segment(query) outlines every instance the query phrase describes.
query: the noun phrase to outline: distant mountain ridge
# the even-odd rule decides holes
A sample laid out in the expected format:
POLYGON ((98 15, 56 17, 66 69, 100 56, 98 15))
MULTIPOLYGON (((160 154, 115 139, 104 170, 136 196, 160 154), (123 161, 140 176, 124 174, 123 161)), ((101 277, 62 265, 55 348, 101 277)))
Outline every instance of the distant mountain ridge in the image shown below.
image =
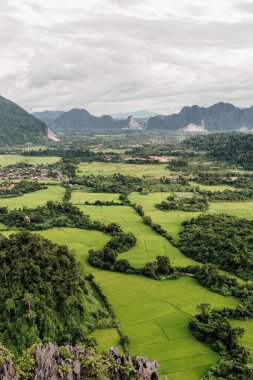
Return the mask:
POLYGON ((46 124, 27 112, 22 108, 16 104, 9 100, 1 96, 0 97, 0 146, 9 145, 15 145, 29 143, 40 143, 44 141, 48 136, 48 128, 46 124))
POLYGON ((182 130, 191 124, 198 126, 202 126, 207 130, 211 132, 214 131, 218 132, 221 131, 235 131, 243 128, 245 131, 253 129, 253 106, 245 109, 241 109, 231 104, 221 102, 206 108, 195 105, 191 107, 185 107, 177 114, 156 116, 149 118, 147 125, 147 129, 151 130, 158 129, 172 131, 182 130))
POLYGON ((100 117, 95 116, 90 114, 87 110, 83 109, 73 109, 69 111, 62 114, 55 120, 53 122, 50 126, 54 131, 66 131, 79 132, 87 130, 102 129, 117 129, 128 128, 129 122, 129 118, 125 120, 116 120, 112 118, 112 117, 108 115, 104 115, 100 117))
MULTIPOLYGON (((157 115, 146 118, 137 118, 138 113, 123 119, 118 119, 113 115, 94 116, 84 109, 73 109, 67 112, 59 111, 47 111, 34 114, 46 122, 55 132, 60 131, 81 132, 86 130, 127 129, 165 130, 174 132, 179 131, 189 133, 236 131, 240 131, 244 132, 249 130, 253 130, 253 106, 248 108, 242 109, 231 104, 221 102, 208 107, 201 107, 197 105, 183 107, 179 113, 168 115, 157 115)), ((147 115, 149 111, 145 111, 147 115)))

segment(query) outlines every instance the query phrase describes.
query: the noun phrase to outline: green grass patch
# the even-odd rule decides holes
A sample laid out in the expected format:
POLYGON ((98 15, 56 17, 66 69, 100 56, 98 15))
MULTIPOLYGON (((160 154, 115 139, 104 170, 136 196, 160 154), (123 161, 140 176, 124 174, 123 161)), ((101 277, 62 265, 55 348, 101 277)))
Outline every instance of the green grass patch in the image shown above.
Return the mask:
POLYGON ((28 193, 18 197, 8 198, 0 198, 0 207, 8 207, 10 210, 24 207, 28 207, 30 208, 44 205, 48 201, 62 201, 64 196, 65 190, 62 186, 56 186, 52 185, 46 189, 40 190, 30 193, 28 193))
POLYGON ((214 192, 218 191, 223 192, 225 190, 229 190, 233 191, 238 190, 236 191, 240 190, 235 188, 235 187, 227 185, 205 185, 194 182, 190 181, 192 182, 189 182, 191 186, 195 188, 197 187, 201 189, 202 190, 214 192))
POLYGON ((137 237, 137 244, 127 252, 120 254, 119 259, 123 258, 128 259, 131 264, 136 267, 143 267, 147 262, 154 261, 158 255, 168 256, 174 265, 183 266, 191 265, 195 262, 184 255, 168 241, 155 232, 148 226, 144 224, 142 218, 136 213, 134 209, 128 206, 79 206, 80 209, 86 214, 90 215, 93 220, 97 220, 106 224, 114 222, 119 224, 125 232, 131 232, 137 237))
MULTIPOLYGON (((104 292, 107 296, 114 309, 123 331, 130 338, 130 353, 147 355, 150 359, 157 359, 161 366, 160 370, 162 374, 169 373, 171 380, 178 380, 183 373, 187 375, 186 379, 193 380, 198 379, 217 359, 217 355, 211 350, 192 337, 188 330, 188 322, 197 311, 195 305, 208 300, 214 307, 235 306, 237 301, 229 297, 224 297, 214 293, 202 287, 192 278, 182 278, 172 281, 157 281, 139 276, 133 276, 99 270, 86 266, 87 270, 93 272, 96 282, 100 283, 104 292)), ((60 244, 67 244, 69 248, 76 250, 78 258, 86 265, 87 253, 90 247, 97 249, 105 244, 109 237, 99 232, 74 229, 59 228, 41 232, 43 235, 60 244)), ((99 337, 101 350, 109 342, 114 341, 114 334, 104 332, 99 337)))
POLYGON ((251 319, 252 320, 242 321, 234 320, 230 321, 231 325, 234 327, 242 327, 245 331, 244 335, 243 336, 240 340, 240 343, 250 349, 250 355, 249 360, 252 365, 253 365, 253 320, 251 319))
POLYGON ((83 162, 78 165, 77 174, 81 176, 87 176, 92 174, 95 175, 100 175, 107 176, 112 175, 116 173, 120 173, 124 175, 128 175, 136 177, 149 176, 165 176, 170 174, 170 171, 166 169, 166 164, 144 164, 146 165, 138 164, 133 164, 113 163, 97 162, 89 163, 83 162))
POLYGON ((87 201, 93 203, 98 200, 105 202, 108 201, 113 201, 119 203, 120 203, 119 198, 120 194, 112 193, 92 193, 80 191, 72 191, 71 198, 71 202, 74 204, 84 204, 86 200, 87 201))
POLYGON ((97 342, 99 350, 101 351, 105 350, 106 351, 111 347, 116 345, 120 346, 120 338, 118 330, 115 328, 109 328, 107 329, 97 329, 90 334, 89 337, 91 338, 95 338, 97 342))
MULTIPOLYGON (((177 242, 179 233, 182 229, 182 222, 186 220, 190 220, 194 217, 198 216, 201 212, 187 212, 179 210, 165 211, 158 210, 155 206, 156 204, 166 200, 171 193, 158 192, 154 193, 150 193, 146 195, 142 195, 139 193, 131 193, 129 196, 130 201, 137 204, 142 206, 146 216, 150 216, 152 220, 155 224, 160 224, 177 242)), ((177 193, 180 197, 186 196, 190 196, 191 193, 177 193)))
POLYGON ((37 157, 17 155, 0 155, 0 166, 5 167, 3 166, 13 165, 18 163, 37 164, 52 164, 58 162, 60 159, 60 157, 47 157, 41 156, 43 157, 37 157))

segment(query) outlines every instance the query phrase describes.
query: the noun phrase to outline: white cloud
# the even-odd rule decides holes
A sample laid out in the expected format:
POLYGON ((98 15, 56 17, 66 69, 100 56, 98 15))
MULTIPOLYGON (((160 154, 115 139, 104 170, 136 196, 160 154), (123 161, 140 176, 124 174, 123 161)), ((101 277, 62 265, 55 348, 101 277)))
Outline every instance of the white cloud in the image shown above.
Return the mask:
POLYGON ((233 102, 240 106, 247 106, 253 103, 253 14, 250 1, 237 3, 231 0, 194 0, 190 2, 185 0, 147 0, 143 1, 125 0, 46 0, 40 3, 35 0, 2 0, 0 12, 0 82, 1 94, 15 101, 29 110, 52 109, 69 109, 73 107, 84 107, 97 114, 105 113, 130 112, 142 109, 164 113, 178 111, 181 106, 195 104, 208 105, 221 100, 233 102))

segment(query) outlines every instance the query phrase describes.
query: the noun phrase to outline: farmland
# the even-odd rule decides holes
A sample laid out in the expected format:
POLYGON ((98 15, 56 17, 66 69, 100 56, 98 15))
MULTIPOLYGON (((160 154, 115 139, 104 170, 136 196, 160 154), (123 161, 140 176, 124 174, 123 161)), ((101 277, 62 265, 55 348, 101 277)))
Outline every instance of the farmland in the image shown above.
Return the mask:
MULTIPOLYGON (((190 334, 187 327, 189 321, 196 312, 196 305, 208 299, 213 306, 219 307, 236 305, 236 301, 229 297, 223 297, 217 294, 213 293, 202 287, 192 278, 184 278, 169 282, 159 282, 137 276, 129 276, 121 274, 95 270, 87 264, 88 248, 97 248, 106 242, 106 236, 88 231, 65 229, 60 228, 41 232, 44 236, 60 244, 68 244, 69 248, 75 249, 78 259, 82 261, 86 267, 88 272, 92 271, 96 281, 100 284, 111 303, 121 324, 124 333, 128 334, 130 341, 130 353, 142 353, 152 358, 156 357, 160 364, 162 373, 170 373, 171 379, 179 379, 183 372, 190 380, 195 378, 206 371, 209 366, 217 360, 217 356, 209 349, 194 339, 190 334)), ((107 341, 113 341, 116 333, 112 330, 108 330, 107 341)), ((142 261, 147 260, 145 253, 142 261)), ((138 253, 143 255, 143 250, 138 253)))
MULTIPOLYGON (((130 155, 128 147, 118 145, 115 151, 112 147, 90 148, 95 152, 103 152, 110 161, 112 152, 117 153, 119 162, 100 162, 96 155, 93 162, 84 162, 85 153, 82 157, 66 155, 57 168, 59 172, 63 167, 64 174, 61 178, 63 186, 50 183, 47 188, 12 198, 0 198, 0 207, 6 207, 10 210, 26 207, 32 208, 45 205, 47 201, 65 202, 57 206, 45 221, 45 214, 35 216, 41 223, 40 227, 26 214, 28 210, 21 211, 19 228, 33 230, 54 242, 68 247, 84 267, 88 278, 92 278, 102 291, 96 295, 100 301, 107 299, 110 305, 108 309, 116 319, 116 323, 92 330, 87 337, 96 339, 99 351, 107 350, 112 345, 119 344, 122 351, 146 356, 159 362, 162 380, 170 379, 175 380, 198 380, 223 356, 207 345, 192 332, 190 323, 199 311, 199 304, 210 304, 210 308, 222 313, 225 307, 231 314, 240 302, 239 311, 243 310, 248 319, 242 320, 237 316, 230 320, 231 325, 245 328, 245 335, 239 338, 239 342, 251 350, 249 361, 253 365, 253 323, 241 303, 240 295, 243 293, 240 287, 249 286, 245 291, 250 292, 250 285, 241 278, 237 278, 231 274, 198 262, 183 254, 180 250, 180 233, 185 227, 182 223, 203 214, 228 214, 253 221, 253 201, 249 194, 245 201, 215 201, 200 191, 221 192, 228 190, 239 190, 240 188, 224 185, 226 179, 225 164, 220 166, 220 177, 210 186, 198 184, 199 173, 203 170, 203 157, 194 157, 196 172, 192 171, 190 151, 184 156, 180 163, 187 161, 187 165, 178 171, 169 171, 164 164, 126 164, 125 150, 130 155), (207 211, 183 211, 175 202, 191 199, 205 199, 207 211), (143 269, 157 266, 158 256, 166 258, 174 271, 172 275, 164 272, 160 275, 152 276, 143 269), (101 255, 101 250, 110 256, 115 254, 115 261, 101 263, 108 266, 100 266, 90 260, 92 254, 90 250, 101 255), (211 271, 210 281, 204 282, 192 268, 197 267, 199 271, 206 270, 207 276, 211 271), (163 201, 174 203, 174 207, 166 212, 155 206, 163 201), (123 246, 125 237, 129 231, 137 241, 130 246, 123 246), (131 265, 125 272, 118 269, 114 265, 118 260, 131 265), (108 242, 123 239, 122 249, 118 250, 117 246, 110 247, 108 242), (231 289, 228 284, 231 279, 238 281, 231 289), (127 349, 122 340, 122 335, 127 341, 127 349), (112 176, 119 172, 123 176, 112 176), (218 285, 223 281, 228 281, 223 285, 218 285), (83 216, 80 211, 91 219, 83 216)), ((41 157, 26 157, 18 155, 3 156, 2 163, 6 165, 28 159, 31 163, 40 162, 41 157)), ((5 236, 9 236, 16 224, 8 225, 6 219, 2 219, 1 227, 5 236)), ((241 179, 241 189, 251 189, 250 174, 241 179)), ((44 157, 44 164, 56 162, 58 157, 44 157)), ((177 149, 175 155, 166 155, 180 164, 177 149)), ((142 153, 148 148, 145 144, 142 153)), ((49 206, 44 208, 49 212, 49 206)), ((158 149, 156 145, 151 149, 158 149)))
POLYGON ((39 190, 35 192, 25 194, 21 196, 14 197, 8 198, 0 198, 0 207, 8 207, 8 209, 16 209, 24 207, 33 207, 40 206, 44 205, 47 201, 62 201, 64 194, 65 190, 62 186, 50 185, 47 189, 39 190))
POLYGON ((93 175, 100 175, 107 176, 119 173, 136 177, 145 176, 165 176, 170 174, 170 171, 166 169, 166 164, 158 164, 160 165, 148 164, 145 165, 141 164, 133 164, 111 163, 98 162, 94 163, 85 163, 83 162, 78 166, 77 173, 79 176, 86 175, 84 176, 93 175))
POLYGON ((3 166, 13 165, 19 163, 25 163, 33 165, 38 164, 51 164, 55 163, 60 160, 60 157, 28 157, 20 155, 0 155, 0 166, 5 167, 3 166))

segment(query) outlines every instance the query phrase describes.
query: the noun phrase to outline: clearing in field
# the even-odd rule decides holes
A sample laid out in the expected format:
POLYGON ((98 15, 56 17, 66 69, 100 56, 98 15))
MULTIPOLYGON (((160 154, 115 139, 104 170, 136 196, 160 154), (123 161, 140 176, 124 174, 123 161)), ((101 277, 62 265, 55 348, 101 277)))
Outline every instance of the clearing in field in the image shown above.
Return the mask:
POLYGON ((25 207, 34 208, 38 206, 42 206, 46 204, 47 201, 62 201, 64 196, 65 190, 62 186, 58 186, 52 185, 53 186, 48 186, 48 188, 25 194, 17 197, 5 198, 0 198, 0 207, 8 207, 9 210, 25 207))
POLYGON ((128 175, 136 177, 149 176, 165 176, 170 174, 170 171, 166 169, 166 164, 147 164, 143 165, 139 164, 133 164, 111 163, 97 162, 89 163, 83 162, 78 165, 77 173, 79 176, 98 175, 109 176, 118 173, 125 175, 128 175))
POLYGON ((52 164, 58 162, 60 159, 60 157, 33 157, 18 155, 0 155, 0 166, 5 167, 3 166, 13 165, 19 163, 35 164, 52 164))

